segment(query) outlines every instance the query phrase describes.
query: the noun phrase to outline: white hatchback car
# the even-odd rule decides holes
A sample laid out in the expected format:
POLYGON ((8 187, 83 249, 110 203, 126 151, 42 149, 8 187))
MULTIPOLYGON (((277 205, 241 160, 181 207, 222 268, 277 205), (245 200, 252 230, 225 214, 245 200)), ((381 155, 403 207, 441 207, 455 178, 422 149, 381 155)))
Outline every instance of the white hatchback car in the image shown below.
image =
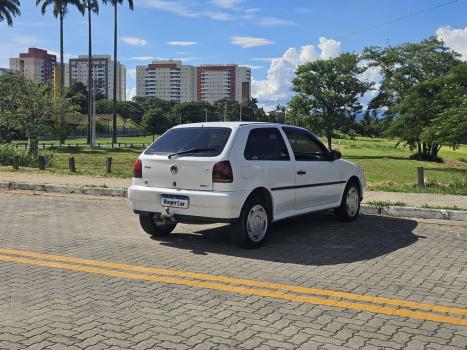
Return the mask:
POLYGON ((257 247, 263 244, 272 222, 325 209, 334 209, 338 218, 345 221, 353 221, 358 215, 365 185, 364 173, 359 166, 342 159, 338 151, 329 151, 318 138, 306 129, 287 125, 251 122, 219 122, 180 125, 167 131, 141 154, 135 164, 133 182, 127 193, 134 212, 138 214, 142 228, 152 236, 166 236, 173 231, 177 223, 190 223, 223 222, 232 224, 232 237, 240 246, 250 248, 257 247))

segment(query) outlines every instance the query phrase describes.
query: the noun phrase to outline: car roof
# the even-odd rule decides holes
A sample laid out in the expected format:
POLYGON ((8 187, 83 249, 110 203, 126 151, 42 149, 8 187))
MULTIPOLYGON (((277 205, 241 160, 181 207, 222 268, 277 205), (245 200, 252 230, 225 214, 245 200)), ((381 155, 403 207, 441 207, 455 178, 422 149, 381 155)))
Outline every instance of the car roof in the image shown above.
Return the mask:
POLYGON ((267 126, 268 125, 274 126, 278 126, 282 125, 277 123, 261 122, 242 122, 238 121, 240 122, 211 122, 195 123, 183 124, 175 126, 174 128, 191 127, 220 127, 236 129, 242 127, 242 126, 255 125, 267 126))

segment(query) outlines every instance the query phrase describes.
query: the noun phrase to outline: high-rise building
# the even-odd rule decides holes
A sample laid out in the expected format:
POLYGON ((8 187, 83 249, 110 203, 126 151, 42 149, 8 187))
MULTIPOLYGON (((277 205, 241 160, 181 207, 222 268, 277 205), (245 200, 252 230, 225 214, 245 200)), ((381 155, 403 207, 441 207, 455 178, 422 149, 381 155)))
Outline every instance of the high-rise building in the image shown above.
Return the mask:
MULTIPOLYGON (((113 95, 114 67, 114 62, 109 55, 92 55, 92 79, 97 90, 109 99, 112 99, 113 95)), ((69 75, 65 82, 69 85, 78 82, 82 82, 87 88, 88 84, 88 55, 82 55, 77 57, 79 58, 70 59, 67 67, 65 67, 65 72, 69 75)), ((125 66, 117 62, 117 101, 126 101, 126 70, 125 66)))
POLYGON ((229 99, 244 103, 249 101, 251 94, 251 70, 246 67, 240 67, 237 65, 203 65, 196 68, 190 65, 185 65, 180 61, 172 60, 166 61, 155 61, 148 65, 137 66, 136 71, 136 97, 152 96, 171 101, 182 102, 203 101, 212 103, 222 99, 229 99))
POLYGON ((29 48, 27 53, 20 53, 19 58, 10 58, 10 69, 20 72, 27 78, 37 83, 52 83, 54 68, 56 64, 56 56, 52 54, 48 54, 46 50, 35 48, 29 48))
POLYGON ((155 61, 146 66, 137 66, 136 71, 136 81, 137 89, 136 96, 140 97, 149 96, 157 97, 165 100, 179 102, 190 102, 196 100, 195 85, 195 67, 188 65, 183 65, 181 61, 173 60, 155 61))
POLYGON ((227 99, 234 100, 240 103, 246 103, 249 101, 251 93, 251 69, 246 67, 240 67, 236 64, 222 65, 216 65, 210 64, 197 67, 197 100, 211 103, 223 99, 227 99))

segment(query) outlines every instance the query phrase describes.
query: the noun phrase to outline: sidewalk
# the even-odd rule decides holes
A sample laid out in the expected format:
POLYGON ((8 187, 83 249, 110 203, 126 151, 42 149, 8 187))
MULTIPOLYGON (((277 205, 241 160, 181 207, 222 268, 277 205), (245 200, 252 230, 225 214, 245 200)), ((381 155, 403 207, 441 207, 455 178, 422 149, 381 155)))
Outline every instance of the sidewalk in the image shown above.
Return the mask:
MULTIPOLYGON (((6 172, 0 172, 0 182, 10 182, 38 184, 64 185, 90 187, 127 188, 131 183, 131 179, 110 178, 104 177, 76 176, 66 176, 46 174, 34 174, 6 172)), ((402 202, 411 207, 420 207, 426 204, 430 206, 456 206, 462 209, 467 209, 467 196, 445 195, 421 193, 378 192, 366 191, 363 203, 370 201, 379 201, 402 202)))

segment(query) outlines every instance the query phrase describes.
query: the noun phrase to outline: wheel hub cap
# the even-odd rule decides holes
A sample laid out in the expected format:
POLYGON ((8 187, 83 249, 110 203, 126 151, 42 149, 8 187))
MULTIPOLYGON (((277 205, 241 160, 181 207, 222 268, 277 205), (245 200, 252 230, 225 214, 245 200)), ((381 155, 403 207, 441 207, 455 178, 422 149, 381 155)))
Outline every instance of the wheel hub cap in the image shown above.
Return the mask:
POLYGON ((267 213, 263 206, 258 204, 252 207, 248 215, 247 222, 247 232, 251 240, 255 242, 261 241, 264 237, 267 231, 268 225, 268 220, 267 213))
POLYGON ((355 216, 357 214, 359 206, 359 198, 358 193, 355 187, 351 187, 347 194, 346 203, 347 214, 351 217, 355 216))

